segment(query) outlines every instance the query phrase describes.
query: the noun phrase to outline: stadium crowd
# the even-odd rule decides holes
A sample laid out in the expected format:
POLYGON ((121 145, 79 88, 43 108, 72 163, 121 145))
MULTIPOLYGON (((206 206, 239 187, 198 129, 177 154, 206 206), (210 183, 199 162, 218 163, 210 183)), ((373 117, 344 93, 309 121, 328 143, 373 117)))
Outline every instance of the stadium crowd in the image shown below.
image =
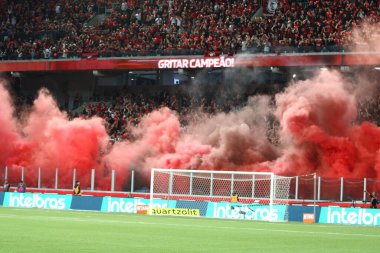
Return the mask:
POLYGON ((101 117, 105 120, 108 133, 112 141, 120 141, 118 140, 133 138, 128 132, 128 126, 136 126, 145 115, 162 107, 167 107, 178 113, 179 118, 182 125, 186 125, 190 121, 194 121, 196 117, 200 116, 199 112, 209 114, 215 114, 219 112, 227 112, 238 109, 247 103, 248 94, 242 95, 236 92, 229 90, 228 87, 219 87, 218 89, 209 91, 203 94, 198 91, 193 93, 177 91, 159 91, 153 94, 145 93, 125 93, 121 95, 114 96, 110 102, 105 102, 100 98, 98 102, 92 102, 84 103, 82 112, 78 114, 71 114, 71 117, 83 117, 85 118, 95 116, 101 117))
POLYGON ((57 1, 49 0, 38 1, 26 0, 15 1, 3 0, 0 4, 0 60, 65 58, 78 57, 98 57, 177 54, 231 55, 237 52, 266 53, 325 51, 341 51, 352 46, 352 30, 364 21, 375 24, 380 22, 380 5, 378 0, 334 0, 330 1, 312 0, 279 0, 279 5, 273 15, 262 15, 261 0, 214 0, 210 1, 196 0, 120 0, 116 1, 104 0, 61 0, 57 1), (104 19, 96 19, 100 13, 105 15, 104 19))
MULTIPOLYGON (((247 105, 249 97, 260 94, 262 92, 250 91, 242 92, 235 90, 231 90, 229 86, 223 86, 214 87, 210 87, 205 91, 198 89, 178 91, 179 90, 160 90, 154 93, 148 92, 120 92, 111 97, 94 96, 89 100, 93 102, 85 102, 79 107, 80 111, 76 113, 69 112, 71 118, 77 117, 88 118, 95 116, 105 119, 107 131, 113 142, 133 138, 128 131, 129 128, 137 125, 144 116, 153 111, 163 107, 168 107, 178 114, 181 125, 185 126, 190 122, 195 122, 199 117, 231 112, 236 111, 247 105)), ((380 92, 378 96, 366 96, 358 100, 358 114, 356 123, 360 123, 364 121, 368 121, 380 126, 380 92)), ((267 138, 274 144, 280 143, 278 137, 279 123, 273 115, 268 114, 265 119, 267 127, 267 138)), ((272 96, 271 103, 275 103, 274 96, 278 91, 274 90, 267 95, 272 96)))

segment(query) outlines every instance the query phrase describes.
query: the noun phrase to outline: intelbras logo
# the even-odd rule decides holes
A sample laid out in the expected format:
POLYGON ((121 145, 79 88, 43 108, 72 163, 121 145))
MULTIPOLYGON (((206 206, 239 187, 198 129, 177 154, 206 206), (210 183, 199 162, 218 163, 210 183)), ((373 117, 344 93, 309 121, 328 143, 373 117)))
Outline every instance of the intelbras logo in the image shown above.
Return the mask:
MULTIPOLYGON (((149 205, 149 200, 139 199, 117 198, 113 198, 109 197, 107 198, 103 198, 103 200, 102 211, 113 212, 115 212, 136 213, 137 207, 137 206, 144 205, 149 205)), ((165 203, 153 203, 153 208, 167 208, 168 206, 166 200, 165 203)))
POLYGON ((362 225, 373 225, 375 226, 380 224, 380 210, 373 209, 351 208, 334 208, 328 207, 326 212, 322 212, 320 221, 323 222, 334 224, 362 225))
POLYGON ((66 206, 64 197, 54 196, 49 195, 49 196, 42 195, 38 194, 17 194, 10 193, 9 196, 8 202, 8 206, 13 207, 37 208, 60 209, 69 209, 66 206))
POLYGON ((216 203, 214 203, 213 212, 213 217, 217 218, 238 219, 260 220, 273 221, 278 221, 279 217, 278 210, 274 209, 270 210, 269 206, 257 206, 259 207, 243 205, 242 206, 236 205, 229 205, 231 204, 223 205, 219 205, 216 203))

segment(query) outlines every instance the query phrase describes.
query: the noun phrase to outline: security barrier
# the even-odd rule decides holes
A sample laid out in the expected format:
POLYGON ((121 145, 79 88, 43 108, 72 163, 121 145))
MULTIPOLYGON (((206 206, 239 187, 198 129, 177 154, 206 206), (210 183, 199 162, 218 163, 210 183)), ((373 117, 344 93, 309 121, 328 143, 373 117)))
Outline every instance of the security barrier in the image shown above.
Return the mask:
MULTIPOLYGON (((269 206, 257 205, 248 205, 225 202, 220 202, 173 200, 158 199, 153 207, 158 215, 199 216, 212 218, 250 220, 297 221, 302 222, 303 213, 315 213, 315 222, 331 224, 359 225, 374 226, 380 226, 380 209, 328 207, 296 206, 273 205, 272 211, 269 206)), ((139 198, 123 198, 105 197, 79 196, 52 194, 36 194, 32 193, 0 192, 0 206, 11 207, 36 208, 67 210, 89 210, 107 212, 138 213, 138 209, 149 206, 149 199, 139 198)))
MULTIPOLYGON (((295 176, 290 183, 289 195, 286 199, 298 201, 311 201, 315 199, 317 201, 335 201, 357 203, 369 200, 368 195, 364 191, 376 191, 380 186, 380 180, 371 178, 354 179, 344 178, 336 178, 314 177, 314 174, 295 176)), ((55 190, 56 193, 61 193, 67 190, 71 192, 77 179, 77 168, 72 170, 72 180, 67 179, 63 180, 62 175, 69 175, 71 171, 66 171, 62 173, 59 168, 55 168, 55 180, 52 181, 51 175, 44 173, 43 167, 36 170, 29 168, 0 168, 0 178, 6 179, 12 178, 17 181, 27 178, 32 181, 27 182, 28 188, 38 192, 41 190, 55 190), (44 183, 48 180, 49 184, 44 183)), ((85 175, 81 176, 82 186, 82 190, 87 191, 91 191, 98 190, 106 193, 112 194, 116 191, 126 193, 148 193, 149 185, 136 191, 135 186, 136 175, 135 170, 131 170, 129 175, 130 183, 128 190, 120 188, 115 184, 117 176, 116 171, 112 170, 111 172, 109 185, 96 181, 95 169, 87 171, 85 175)), ((220 183, 215 177, 206 186, 206 195, 211 198, 230 198, 231 189, 224 185, 226 189, 223 194, 219 193, 214 189, 210 191, 212 185, 220 183)), ((254 198, 254 192, 239 193, 240 197, 250 198, 254 198)), ((253 184, 250 182, 245 184, 248 187, 253 184)), ((190 190, 188 195, 191 195, 190 190)))

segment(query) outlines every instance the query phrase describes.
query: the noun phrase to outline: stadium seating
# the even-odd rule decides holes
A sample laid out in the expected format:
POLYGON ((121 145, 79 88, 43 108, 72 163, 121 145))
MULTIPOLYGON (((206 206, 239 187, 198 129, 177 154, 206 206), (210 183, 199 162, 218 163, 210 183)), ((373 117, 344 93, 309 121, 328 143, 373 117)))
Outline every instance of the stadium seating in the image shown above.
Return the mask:
POLYGON ((361 1, 357 0, 312 1, 291 0, 281 1, 273 16, 261 15, 261 1, 233 0, 226 1, 220 0, 207 1, 199 0, 174 0, 170 1, 156 0, 121 0, 117 1, 91 0, 80 1, 70 0, 53 1, 49 0, 39 1, 21 0, 19 1, 2 1, 0 8, 1 15, 0 36, 0 59, 5 60, 40 59, 81 57, 106 57, 164 55, 187 55, 191 54, 213 56, 234 54, 238 52, 257 53, 308 52, 334 52, 349 49, 352 45, 351 33, 353 29, 363 22, 378 23, 380 18, 380 9, 378 1, 372 0, 361 1))
POLYGON ((84 104, 82 112, 77 115, 72 115, 72 117, 88 117, 97 116, 105 119, 107 130, 112 141, 117 141, 130 138, 123 124, 127 124, 132 126, 138 124, 143 116, 152 111, 163 107, 167 107, 178 112, 181 123, 184 124, 190 119, 186 118, 195 115, 197 111, 213 114, 219 112, 229 112, 230 110, 238 108, 245 105, 246 97, 236 94, 232 91, 227 91, 224 86, 213 93, 213 95, 207 94, 201 94, 200 91, 190 94, 187 92, 173 92, 169 93, 164 91, 152 95, 148 93, 130 93, 122 95, 116 95, 109 99, 109 102, 102 102, 107 100, 101 97, 89 99, 97 102, 89 102, 84 104))
POLYGON ((23 0, 21 1, 2 1, 0 9, 1 13, 0 38, 0 58, 4 60, 39 59, 61 58, 69 57, 71 53, 79 54, 86 50, 84 37, 87 32, 84 23, 94 15, 94 10, 98 8, 95 0, 80 1, 70 0, 54 1, 50 0, 38 1, 23 0))

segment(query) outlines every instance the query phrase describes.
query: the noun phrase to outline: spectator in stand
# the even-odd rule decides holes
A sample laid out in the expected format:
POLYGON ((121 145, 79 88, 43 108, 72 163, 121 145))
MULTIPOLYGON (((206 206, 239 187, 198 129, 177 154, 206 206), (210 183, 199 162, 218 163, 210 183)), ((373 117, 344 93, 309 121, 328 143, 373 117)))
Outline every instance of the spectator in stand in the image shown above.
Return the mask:
POLYGON ((352 46, 351 30, 365 20, 373 24, 379 23, 380 12, 378 2, 374 0, 360 1, 356 0, 328 1, 281 1, 273 16, 258 17, 255 13, 260 7, 259 1, 225 1, 217 0, 210 2, 198 0, 178 0, 166 1, 158 0, 114 1, 114 5, 107 6, 113 10, 104 22, 89 26, 85 23, 96 13, 94 9, 102 9, 108 2, 89 0, 82 1, 66 0, 56 2, 49 0, 36 7, 34 1, 22 0, 16 2, 8 1, 0 7, 2 14, 0 32, 3 36, 0 45, 1 59, 25 59, 75 57, 84 55, 99 56, 147 55, 154 54, 202 54, 206 49, 206 55, 228 55, 238 51, 261 52, 280 53, 284 52, 335 51, 352 46))

